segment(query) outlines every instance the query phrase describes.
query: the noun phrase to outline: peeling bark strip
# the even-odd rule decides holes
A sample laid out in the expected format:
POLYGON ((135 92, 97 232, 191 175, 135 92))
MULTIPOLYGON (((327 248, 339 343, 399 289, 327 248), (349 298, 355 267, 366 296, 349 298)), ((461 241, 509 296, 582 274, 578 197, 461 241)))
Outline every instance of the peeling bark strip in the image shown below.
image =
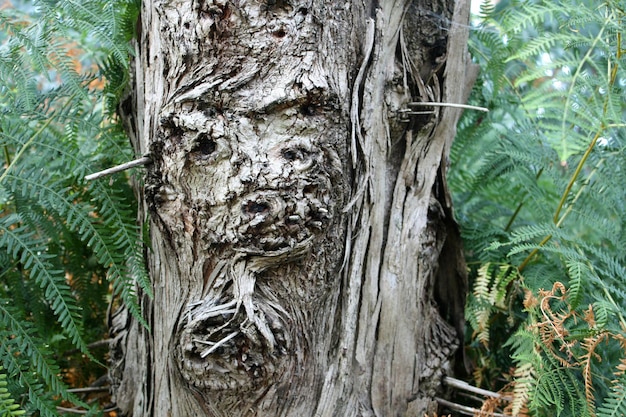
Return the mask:
POLYGON ((445 163, 460 109, 435 107, 429 114, 405 114, 409 102, 464 102, 472 81, 467 61, 466 31, 468 4, 436 0, 360 2, 285 0, 250 1, 236 0, 159 0, 143 2, 135 90, 123 106, 136 152, 151 155, 143 195, 143 209, 150 225, 151 248, 146 253, 154 288, 154 300, 145 302, 150 335, 121 310, 112 318, 113 343, 111 376, 116 384, 116 404, 129 416, 412 416, 435 410, 442 377, 449 373, 462 325, 465 290, 463 264, 445 185, 445 163), (462 69, 451 77, 449 65, 462 69))

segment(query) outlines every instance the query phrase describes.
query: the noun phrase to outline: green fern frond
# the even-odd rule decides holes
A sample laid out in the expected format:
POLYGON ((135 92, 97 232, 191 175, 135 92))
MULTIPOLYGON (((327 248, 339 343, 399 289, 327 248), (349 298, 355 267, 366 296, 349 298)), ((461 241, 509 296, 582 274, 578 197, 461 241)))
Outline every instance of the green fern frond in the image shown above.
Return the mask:
POLYGON ((41 404, 35 408, 48 416, 57 416, 56 410, 52 406, 51 396, 55 395, 66 401, 88 408, 85 404, 68 391, 66 386, 58 376, 60 372, 57 364, 51 359, 53 355, 47 348, 45 343, 39 340, 31 324, 10 307, 8 300, 0 299, 0 321, 3 325, 0 329, 0 335, 4 339, 0 347, 0 357, 3 366, 7 371, 17 382, 21 386, 27 388, 30 405, 41 404), (43 385, 36 380, 31 369, 39 375, 48 389, 44 389, 43 385), (26 362, 30 362, 30 366, 25 366, 26 362))
POLYGON ((603 300, 604 301, 597 301, 593 303, 593 309, 597 328, 606 328, 609 322, 609 318, 615 313, 614 306, 603 300))
MULTIPOLYGON (((88 229, 92 231, 85 235, 85 240, 94 250, 99 260, 102 264, 110 267, 110 279, 114 284, 115 292, 121 294, 123 299, 137 318, 141 319, 134 287, 138 282, 146 294, 151 293, 138 238, 138 230, 134 224, 134 215, 127 204, 112 188, 96 181, 88 185, 87 191, 91 195, 90 199, 99 206, 98 212, 105 221, 103 230, 99 230, 97 224, 89 228, 88 223, 94 223, 89 214, 94 208, 86 208, 80 211, 78 206, 71 207, 75 197, 58 193, 45 184, 50 181, 41 178, 42 171, 38 165, 37 159, 33 157, 33 169, 20 175, 4 174, 5 179, 8 175, 15 181, 20 182, 19 187, 40 191, 44 205, 51 204, 63 215, 68 215, 70 228, 79 231, 81 235, 88 229), (78 218, 82 218, 82 225, 79 229, 72 221, 78 218)), ((60 144, 44 136, 35 141, 28 140, 31 147, 48 149, 57 155, 59 166, 70 167, 78 175, 82 176, 93 168, 83 159, 79 158, 79 150, 67 142, 60 144)), ((88 119, 76 117, 73 113, 59 115, 71 126, 77 121, 79 130, 84 133, 95 132, 99 129, 99 119, 90 124, 88 119)), ((119 148, 119 141, 115 135, 108 134, 103 136, 103 146, 119 148)), ((18 148, 26 140, 19 137, 5 136, 4 140, 18 148)), ((30 165, 26 159, 25 166, 30 165)), ((67 141, 67 134, 63 136, 67 141)))
POLYGON ((60 217, 64 218, 70 230, 77 232, 88 247, 92 248, 98 261, 109 268, 109 279, 114 283, 115 293, 120 293, 124 302, 128 305, 135 316, 141 318, 134 286, 138 282, 147 294, 151 294, 149 283, 143 264, 143 255, 138 243, 138 232, 134 225, 123 225, 122 221, 128 223, 127 219, 132 216, 127 211, 123 211, 124 203, 109 190, 104 190, 102 186, 93 186, 100 194, 100 198, 110 197, 110 201, 104 201, 101 206, 107 210, 102 212, 108 219, 108 225, 103 225, 101 220, 90 215, 94 207, 73 202, 75 198, 62 184, 48 184, 37 171, 21 172, 20 175, 7 175, 8 185, 42 205, 56 211, 60 217), (112 229, 117 226, 117 231, 112 229))
POLYGON ((4 371, 2 366, 0 366, 0 417, 15 417, 20 416, 25 414, 25 411, 20 408, 19 404, 17 404, 11 394, 7 388, 8 383, 6 382, 7 377, 4 371))
POLYGON ((602 402, 602 406, 598 407, 597 412, 598 412, 597 417, 617 417, 626 415, 626 375, 622 374, 620 378, 616 380, 611 384, 610 393, 602 402))
POLYGON ((480 9, 480 15, 484 17, 493 14, 495 11, 495 5, 492 1, 485 0, 480 3, 479 11, 480 9))
MULTIPOLYGON (((556 46, 567 42, 572 38, 566 34, 558 33, 546 33, 544 36, 533 39, 525 43, 522 48, 518 50, 515 54, 509 57, 508 61, 520 60, 524 61, 552 49, 556 46)), ((516 81, 517 85, 537 77, 530 77, 528 78, 522 77, 516 81)), ((550 69, 549 65, 546 70, 550 69)))
POLYGON ((555 410, 555 416, 560 416, 566 406, 565 392, 561 388, 561 381, 558 372, 553 370, 552 372, 542 371, 541 378, 537 384, 533 393, 533 400, 536 408, 550 408, 555 410))
POLYGON ((118 62, 123 64, 128 62, 128 56, 130 52, 130 46, 119 35, 119 30, 115 29, 118 24, 118 20, 115 9, 117 5, 113 3, 100 1, 85 1, 63 0, 55 3, 54 6, 42 3, 46 16, 50 18, 59 16, 59 12, 62 11, 63 23, 69 29, 81 32, 87 34, 94 34, 97 38, 97 42, 118 62))
POLYGON ((584 281, 590 273, 586 263, 579 260, 569 260, 565 262, 568 269, 569 280, 570 302, 574 309, 580 305, 583 295, 583 285, 584 281))
POLYGON ((87 355, 91 355, 82 336, 83 330, 80 324, 80 313, 70 289, 65 280, 64 271, 52 269, 47 261, 52 255, 46 255, 46 248, 44 243, 36 237, 35 233, 26 229, 20 225, 20 219, 13 214, 0 219, 0 248, 4 248, 28 270, 35 281, 45 291, 45 296, 67 335, 78 348, 87 355))
MULTIPOLYGON (((105 312, 109 284, 138 319, 143 320, 137 293, 150 294, 150 286, 145 269, 139 230, 135 224, 132 191, 124 178, 116 178, 109 182, 86 183, 83 178, 86 174, 134 158, 122 131, 108 119, 128 82, 128 59, 132 51, 129 41, 134 30, 139 4, 133 0, 65 0, 57 1, 37 0, 32 6, 19 3, 16 7, 0 11, 0 138, 4 161, 0 170, 0 309, 0 362, 4 367, 13 398, 19 398, 25 413, 56 417, 59 400, 87 407, 68 392, 60 379, 68 369, 79 369, 84 356, 95 359, 88 349, 86 340, 101 338, 105 331, 102 316, 105 312), (76 347, 83 355, 64 356, 59 352, 72 352, 76 347), (102 90, 103 78, 107 86, 102 90)), ((89 415, 95 412, 86 408, 89 415)))

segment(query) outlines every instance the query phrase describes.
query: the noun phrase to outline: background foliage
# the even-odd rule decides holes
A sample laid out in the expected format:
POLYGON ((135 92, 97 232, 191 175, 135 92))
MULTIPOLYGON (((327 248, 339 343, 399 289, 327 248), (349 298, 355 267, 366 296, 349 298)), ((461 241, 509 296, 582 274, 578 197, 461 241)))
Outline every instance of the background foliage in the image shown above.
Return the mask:
POLYGON ((77 387, 101 383, 106 371, 105 347, 90 349, 90 343, 106 337, 106 311, 112 295, 119 295, 137 315, 138 311, 134 282, 147 283, 135 225, 134 199, 127 181, 122 175, 88 183, 83 179, 86 174, 133 159, 127 139, 115 121, 113 110, 128 81, 129 44, 139 4, 133 0, 41 0, 32 2, 5 1, 0 11, 0 146, 3 160, 0 175, 0 416, 38 413, 42 416, 56 416, 60 410, 77 407, 94 414, 101 413, 76 391, 68 389, 68 384, 77 387))
POLYGON ((457 216, 462 228, 474 285, 465 314, 472 332, 468 350, 474 366, 474 380, 478 384, 507 393, 511 401, 502 405, 488 400, 482 410, 492 412, 498 407, 514 415, 553 416, 626 416, 626 281, 625 236, 626 131, 625 10, 625 1, 513 1, 501 1, 497 7, 482 5, 483 18, 472 34, 471 50, 483 70, 474 90, 472 104, 490 107, 490 114, 466 113, 453 152, 451 184, 454 191, 457 216))
MULTIPOLYGON (((453 150, 452 186, 473 277, 473 289, 466 312, 469 325, 468 354, 474 366, 475 383, 507 394, 510 402, 486 401, 482 410, 541 416, 614 416, 626 414, 626 281, 625 237, 626 130, 624 1, 501 1, 497 7, 483 6, 484 19, 472 32, 472 53, 483 69, 471 102, 492 109, 487 115, 467 111, 453 150)), ((119 296, 137 317, 136 281, 149 293, 135 224, 134 202, 127 180, 121 175, 88 183, 84 175, 134 158, 116 121, 114 109, 128 82, 129 42, 139 8, 137 0, 41 0, 4 2, 0 10, 0 141, 3 160, 0 176, 0 417, 28 414, 54 416, 67 407, 98 415, 103 411, 74 388, 95 383, 105 372, 104 350, 88 346, 106 336, 105 312, 113 294, 119 296)))

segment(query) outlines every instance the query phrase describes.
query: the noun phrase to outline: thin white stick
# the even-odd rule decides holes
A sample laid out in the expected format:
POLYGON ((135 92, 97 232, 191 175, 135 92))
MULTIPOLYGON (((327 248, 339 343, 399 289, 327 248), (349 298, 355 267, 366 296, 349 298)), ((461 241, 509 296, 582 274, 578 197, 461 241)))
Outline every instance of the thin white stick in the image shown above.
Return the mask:
MULTIPOLYGON (((84 415, 90 413, 90 411, 88 410, 83 410, 75 408, 70 408, 58 406, 56 407, 57 411, 64 413, 68 413, 84 415)), ((107 408, 103 410, 101 410, 102 412, 107 413, 113 411, 118 410, 118 406, 112 406, 114 407, 107 408)))
POLYGON ((419 115, 434 114, 434 112, 433 110, 423 111, 416 111, 409 109, 404 109, 397 111, 402 114, 419 115))
POLYGON ((110 386, 105 386, 103 387, 91 387, 77 388, 67 389, 68 392, 75 393, 79 393, 100 392, 106 392, 110 390, 110 386))
POLYGON ((511 400, 507 397, 504 397, 499 393, 479 388, 471 385, 464 381, 449 377, 445 377, 443 382, 449 386, 462 390, 470 392, 488 397, 501 398, 505 400, 511 400))
POLYGON ((450 107, 459 108, 489 112, 488 108, 470 105, 465 104, 451 103, 426 102, 425 102, 411 102, 407 104, 410 106, 423 106, 446 107, 450 107))
POLYGON ((95 179, 105 176, 109 175, 129 169, 135 167, 148 164, 152 162, 150 158, 146 156, 144 157, 116 166, 85 176, 85 180, 89 181, 95 179))
MULTIPOLYGON (((482 415, 478 409, 471 407, 465 406, 448 401, 438 397, 434 399, 440 404, 447 407, 452 409, 462 414, 469 415, 469 416, 482 415)), ((505 414, 495 412, 489 415, 496 417, 512 417, 505 414)))
POLYGON ((209 355, 215 351, 221 346, 236 336, 240 333, 239 331, 235 331, 217 342, 210 348, 206 350, 201 353, 201 358, 204 358, 209 355))

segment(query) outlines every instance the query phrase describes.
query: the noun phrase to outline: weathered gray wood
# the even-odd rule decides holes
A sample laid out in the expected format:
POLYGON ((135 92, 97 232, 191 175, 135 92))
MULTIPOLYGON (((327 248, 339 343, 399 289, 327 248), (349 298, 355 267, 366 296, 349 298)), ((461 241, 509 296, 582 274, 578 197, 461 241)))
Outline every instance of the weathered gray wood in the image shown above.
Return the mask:
POLYGON ((465 288, 463 264, 445 184, 446 159, 461 109, 454 107, 433 107, 432 115, 407 115, 402 112, 412 101, 464 103, 473 80, 466 49, 468 3, 442 0, 357 2, 310 0, 233 1, 219 0, 143 1, 134 93, 123 106, 136 152, 151 155, 142 196, 142 221, 149 221, 151 246, 146 253, 155 299, 145 301, 146 320, 152 326, 149 335, 122 310, 112 318, 115 400, 128 416, 418 416, 434 411, 443 376, 450 373, 461 327, 465 288))

